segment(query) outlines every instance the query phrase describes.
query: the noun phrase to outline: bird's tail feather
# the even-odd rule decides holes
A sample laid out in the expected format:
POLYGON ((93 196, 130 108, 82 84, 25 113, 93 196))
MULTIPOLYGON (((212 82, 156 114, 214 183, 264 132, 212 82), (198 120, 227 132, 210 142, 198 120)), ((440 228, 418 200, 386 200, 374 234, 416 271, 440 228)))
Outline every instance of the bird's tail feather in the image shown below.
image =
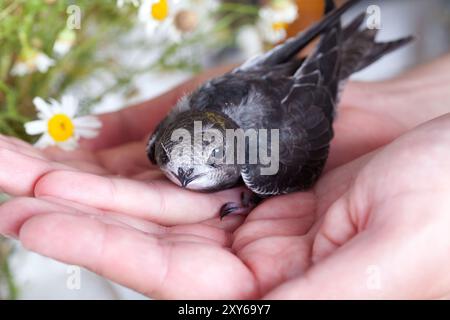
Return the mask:
POLYGON ((315 71, 319 71, 321 85, 326 85, 332 96, 336 96, 341 88, 352 74, 365 68, 377 61, 387 54, 396 50, 412 41, 414 37, 407 37, 393 41, 387 42, 377 42, 376 37, 379 30, 373 29, 362 28, 366 15, 364 13, 359 15, 349 24, 343 28, 338 20, 328 32, 323 34, 321 40, 313 53, 307 58, 303 64, 296 72, 293 76, 300 82, 307 75, 315 71))
POLYGON ((411 42, 414 38, 411 36, 388 42, 376 42, 376 37, 379 30, 373 29, 367 29, 359 30, 365 19, 365 14, 361 14, 356 18, 343 30, 342 37, 342 60, 340 74, 340 80, 343 81, 347 80, 352 74, 361 70, 369 66, 388 54, 398 49, 411 42))

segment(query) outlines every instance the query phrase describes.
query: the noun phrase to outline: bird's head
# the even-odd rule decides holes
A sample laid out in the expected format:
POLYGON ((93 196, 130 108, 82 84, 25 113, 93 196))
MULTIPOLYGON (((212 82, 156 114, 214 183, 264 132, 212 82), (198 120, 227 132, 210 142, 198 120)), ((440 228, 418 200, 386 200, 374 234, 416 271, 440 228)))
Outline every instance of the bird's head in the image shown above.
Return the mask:
POLYGON ((214 112, 197 112, 187 111, 177 115, 154 142, 154 159, 156 163, 169 179, 181 187, 201 191, 211 191, 224 189, 234 186, 240 178, 240 167, 232 161, 232 163, 227 163, 226 158, 227 147, 226 142, 226 129, 233 129, 237 127, 227 116, 214 112))

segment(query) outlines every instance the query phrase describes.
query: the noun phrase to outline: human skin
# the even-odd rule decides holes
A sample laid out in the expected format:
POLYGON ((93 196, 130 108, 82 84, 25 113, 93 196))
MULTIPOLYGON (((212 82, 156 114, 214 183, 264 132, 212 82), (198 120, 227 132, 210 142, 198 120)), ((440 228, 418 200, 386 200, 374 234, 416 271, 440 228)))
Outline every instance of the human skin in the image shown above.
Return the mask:
POLYGON ((450 295, 450 213, 450 55, 396 79, 380 83, 350 83, 345 91, 335 125, 336 137, 333 142, 326 172, 312 190, 272 198, 263 202, 246 217, 232 216, 220 221, 216 212, 223 202, 239 196, 240 190, 229 190, 214 194, 201 194, 179 188, 166 181, 156 168, 150 165, 143 152, 148 134, 181 95, 220 70, 193 80, 150 102, 101 117, 104 125, 101 135, 96 140, 83 142, 83 150, 68 153, 53 149, 41 151, 11 137, 0 137, 0 166, 0 189, 17 197, 0 206, 0 233, 20 240, 26 248, 64 262, 83 266, 110 279, 154 298, 270 298, 444 298, 450 295))

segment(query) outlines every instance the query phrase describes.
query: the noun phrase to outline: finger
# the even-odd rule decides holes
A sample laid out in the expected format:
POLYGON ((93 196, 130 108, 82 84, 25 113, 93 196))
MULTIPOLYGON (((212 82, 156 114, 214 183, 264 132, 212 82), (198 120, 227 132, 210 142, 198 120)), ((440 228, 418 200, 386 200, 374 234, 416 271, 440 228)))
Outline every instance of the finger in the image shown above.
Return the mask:
POLYGON ((33 217, 23 225, 20 231, 20 239, 26 248, 66 263, 83 266, 110 279, 154 298, 253 298, 257 296, 257 289, 250 271, 232 253, 214 246, 189 242, 168 242, 154 237, 115 226, 109 226, 90 218, 53 214, 33 217))
POLYGON ((23 154, 24 155, 35 158, 44 160, 45 159, 46 159, 45 155, 39 150, 35 148, 29 144, 19 139, 2 135, 0 135, 0 148, 23 154))
POLYGON ((103 167, 89 162, 74 160, 64 160, 66 161, 61 161, 60 163, 69 167, 71 167, 80 171, 87 173, 99 175, 109 175, 114 174, 103 167))
MULTIPOLYGON (((165 239, 167 239, 167 235, 194 235, 197 237, 202 237, 203 239, 207 239, 214 242, 226 247, 230 247, 232 242, 232 236, 230 233, 218 228, 202 224, 190 224, 186 225, 178 225, 170 227, 166 229, 165 239)), ((176 238, 177 242, 181 240, 180 238, 176 238)))
POLYGON ((299 193, 289 195, 274 197, 263 202, 251 212, 246 221, 247 222, 234 232, 234 238, 233 249, 237 251, 241 250, 247 245, 260 239, 272 237, 285 236, 299 236, 307 234, 316 218, 315 212, 316 206, 316 199, 313 193, 299 193))
POLYGON ((223 219, 219 217, 211 219, 201 222, 201 224, 213 227, 231 234, 232 233, 239 227, 243 224, 246 219, 246 217, 242 215, 231 215, 226 217, 226 219, 223 219))
POLYGON ((155 170, 146 170, 140 173, 131 176, 130 178, 134 180, 143 181, 150 181, 154 180, 163 181, 167 180, 167 178, 163 172, 158 169, 153 169, 155 170))
POLYGON ((50 159, 57 162, 72 161, 80 161, 97 165, 99 164, 96 154, 92 152, 80 149, 69 151, 63 150, 57 147, 49 147, 44 150, 46 156, 50 159))
POLYGON ((385 270, 387 265, 382 264, 382 259, 381 255, 376 253, 384 250, 386 258, 391 258, 393 252, 387 248, 385 241, 380 247, 381 241, 372 235, 366 234, 361 234, 350 243, 348 243, 327 258, 312 266, 305 274, 287 282, 278 287, 267 295, 265 299, 358 299, 383 298, 382 292, 375 290, 371 291, 367 285, 370 278, 368 272, 373 264, 379 271, 382 265, 385 270))
POLYGON ((24 222, 34 216, 56 212, 66 214, 87 216, 96 219, 105 223, 130 228, 154 235, 164 236, 166 240, 177 241, 186 240, 214 244, 218 244, 222 246, 229 246, 231 243, 231 234, 219 229, 205 225, 194 224, 190 225, 181 225, 170 228, 165 227, 140 219, 113 212, 107 212, 65 200, 54 198, 34 198, 18 197, 0 205, 0 234, 10 237, 17 238, 20 229, 24 222))
POLYGON ((345 195, 347 191, 351 188, 358 174, 376 155, 380 153, 383 149, 380 149, 350 162, 326 173, 321 177, 314 187, 313 191, 316 198, 316 206, 315 210, 317 218, 322 217, 333 204, 340 198, 345 195))
POLYGON ((4 148, 0 148, 0 166, 3 170, 0 170, 0 190, 11 195, 32 195, 33 193, 34 187, 39 178, 52 170, 61 169, 71 170, 70 167, 60 164, 51 162, 47 160, 38 158, 9 150, 4 148))
POLYGON ((368 218, 368 212, 366 211, 359 214, 352 214, 353 210, 350 210, 350 200, 348 199, 348 195, 345 195, 331 206, 322 220, 317 222, 320 224, 314 243, 311 258, 314 263, 317 263, 331 254, 344 244, 349 241, 361 231, 365 228, 368 218))
POLYGON ((230 70, 233 66, 219 66, 208 71, 188 81, 166 93, 156 98, 138 105, 115 112, 99 116, 102 123, 102 129, 99 135, 96 139, 86 140, 81 141, 81 145, 86 148, 92 150, 96 150, 113 147, 128 142, 142 140, 153 131, 156 126, 183 95, 188 93, 193 90, 200 84, 214 76, 221 74, 230 70))
POLYGON ((18 139, 0 135, 0 164, 3 169, 0 175, 0 190, 13 195, 30 195, 32 187, 40 177, 51 170, 60 169, 66 169, 68 170, 77 169, 97 174, 107 174, 108 172, 94 163, 86 161, 70 160, 70 153, 65 154, 62 150, 56 151, 56 148, 51 148, 49 155, 45 154, 27 143, 18 139), (59 157, 55 162, 50 160, 58 153, 59 157))
POLYGON ((304 273, 310 264, 311 237, 307 235, 305 236, 273 236, 259 239, 246 245, 237 252, 238 257, 246 264, 255 276, 261 292, 263 294, 274 288, 277 285, 304 273))
POLYGON ((205 194, 182 189, 167 181, 161 181, 141 182, 122 178, 106 177, 67 171, 56 171, 42 177, 36 184, 34 191, 35 196, 48 196, 57 197, 95 207, 100 209, 118 212, 123 212, 136 217, 146 219, 159 224, 168 225, 192 223, 202 221, 217 216, 221 208, 225 203, 232 202, 240 203, 242 189, 233 189, 211 194, 205 194))
POLYGON ((248 245, 261 239, 272 237, 276 237, 298 236, 305 235, 309 230, 313 222, 314 216, 305 217, 296 219, 282 219, 258 220, 248 221, 235 232, 232 249, 236 251, 240 251, 248 245))
MULTIPOLYGON (((105 223, 131 228, 130 219, 116 219, 112 214, 107 216, 103 214, 86 207, 64 201, 54 202, 41 199, 20 197, 9 201, 1 205, 0 206, 0 234, 14 238, 18 238, 20 227, 29 219, 34 216, 56 212, 62 214, 87 216, 91 218, 100 220, 105 223)), ((150 231, 155 231, 155 227, 150 231)))
POLYGON ((69 213, 74 214, 78 212, 76 209, 66 206, 56 204, 40 199, 20 197, 8 201, 0 205, 0 234, 2 234, 9 237, 18 238, 19 231, 24 222, 33 216, 36 215, 57 211, 63 213, 69 213))
POLYGON ((314 216, 316 205, 316 198, 313 193, 307 192, 298 192, 287 195, 283 195, 270 198, 264 201, 251 212, 247 218, 247 221, 259 220, 280 219, 300 218, 306 216, 314 216))

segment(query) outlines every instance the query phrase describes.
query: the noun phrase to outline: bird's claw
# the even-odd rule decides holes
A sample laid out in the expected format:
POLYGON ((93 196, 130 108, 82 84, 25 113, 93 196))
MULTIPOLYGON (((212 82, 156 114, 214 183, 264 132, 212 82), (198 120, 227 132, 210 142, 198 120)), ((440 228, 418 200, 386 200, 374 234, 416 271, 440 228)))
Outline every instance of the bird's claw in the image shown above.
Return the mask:
POLYGON ((251 192, 241 192, 241 203, 231 202, 226 203, 221 207, 220 212, 220 219, 222 220, 225 216, 232 215, 243 215, 247 214, 258 204, 259 200, 258 196, 251 192))

